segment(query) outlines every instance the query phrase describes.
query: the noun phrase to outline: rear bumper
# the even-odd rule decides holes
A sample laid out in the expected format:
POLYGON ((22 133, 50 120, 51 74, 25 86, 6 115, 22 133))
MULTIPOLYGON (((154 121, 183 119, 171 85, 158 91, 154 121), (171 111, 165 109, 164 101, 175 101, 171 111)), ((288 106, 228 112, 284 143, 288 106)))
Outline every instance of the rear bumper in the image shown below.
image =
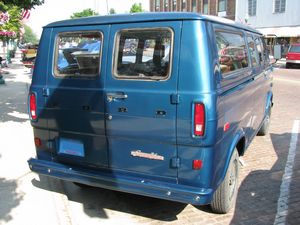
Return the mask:
POLYGON ((209 204, 212 197, 212 189, 197 188, 178 184, 142 179, 129 176, 112 173, 93 171, 84 169, 72 168, 63 164, 31 158, 27 161, 31 170, 39 174, 73 182, 77 182, 93 186, 119 191, 157 198, 197 205, 209 204))

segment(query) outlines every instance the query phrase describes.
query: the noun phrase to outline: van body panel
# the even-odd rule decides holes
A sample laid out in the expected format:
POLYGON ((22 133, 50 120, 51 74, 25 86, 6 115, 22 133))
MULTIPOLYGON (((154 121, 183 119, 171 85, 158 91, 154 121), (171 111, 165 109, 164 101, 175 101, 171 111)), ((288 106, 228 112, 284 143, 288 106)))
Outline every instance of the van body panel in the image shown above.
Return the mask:
MULTIPOLYGON (((44 63, 48 61, 49 56, 48 54, 44 54, 43 51, 48 52, 50 46, 48 45, 52 42, 50 41, 51 33, 52 29, 44 29, 41 39, 42 39, 46 41, 41 42, 39 46, 39 49, 37 53, 36 63, 34 64, 38 67, 34 70, 37 75, 32 77, 31 92, 36 94, 37 108, 37 114, 38 120, 34 121, 34 123, 31 123, 34 128, 45 129, 48 131, 47 118, 43 115, 43 111, 45 107, 46 101, 45 96, 44 98, 43 90, 46 86, 48 69, 48 64, 47 62, 45 66, 44 63)), ((47 136, 42 138, 46 140, 48 137, 48 133, 47 136)), ((28 101, 29 103, 29 98, 28 101)))
POLYGON ((44 28, 32 81, 30 93, 36 93, 37 119, 31 121, 34 131, 34 136, 42 141, 36 147, 37 157, 28 161, 31 170, 41 174, 61 179, 120 191, 199 205, 210 203, 214 193, 220 186, 224 179, 233 153, 237 147, 241 148, 239 153, 243 154, 263 124, 273 104, 272 79, 267 52, 262 50, 265 44, 260 42, 260 50, 247 38, 261 38, 261 34, 251 28, 218 18, 190 13, 147 13, 145 14, 121 15, 77 19, 52 23, 44 28), (99 56, 89 49, 79 49, 79 44, 66 50, 59 46, 68 44, 63 42, 75 42, 81 38, 83 42, 96 43, 101 47, 99 56), (62 53, 69 57, 73 64, 66 68, 57 66, 58 57, 62 53), (81 71, 95 71, 93 64, 100 64, 98 73, 84 77, 81 71), (205 133, 197 134, 197 118, 201 116, 204 122, 201 127, 205 133), (195 106, 199 104, 203 106, 200 115, 195 106), (88 63, 92 70, 84 68, 88 63))

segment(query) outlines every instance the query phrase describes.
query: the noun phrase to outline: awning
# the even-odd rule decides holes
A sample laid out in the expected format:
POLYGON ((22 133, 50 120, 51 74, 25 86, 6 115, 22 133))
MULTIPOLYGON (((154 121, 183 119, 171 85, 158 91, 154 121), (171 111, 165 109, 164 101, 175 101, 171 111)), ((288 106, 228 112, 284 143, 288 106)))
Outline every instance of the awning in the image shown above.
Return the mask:
POLYGON ((268 36, 276 35, 278 37, 300 37, 300 26, 295 26, 291 27, 285 27, 267 28, 257 28, 257 30, 261 32, 263 35, 268 36))

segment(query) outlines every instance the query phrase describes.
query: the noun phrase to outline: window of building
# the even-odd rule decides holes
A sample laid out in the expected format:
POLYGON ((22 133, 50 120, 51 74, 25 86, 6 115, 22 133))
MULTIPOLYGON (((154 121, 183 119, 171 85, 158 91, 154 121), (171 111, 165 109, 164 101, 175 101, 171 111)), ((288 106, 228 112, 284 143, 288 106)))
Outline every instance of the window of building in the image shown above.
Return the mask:
POLYGON ((256 10, 257 4, 257 0, 248 0, 248 15, 251 16, 256 16, 256 10))
POLYGON ((168 79, 171 73, 171 64, 173 41, 173 33, 171 29, 165 28, 157 28, 155 29, 137 29, 121 30, 117 35, 115 46, 114 72, 114 76, 118 79, 152 80, 164 80, 168 79))
POLYGON ((192 0, 192 12, 197 12, 197 5, 196 0, 192 0))
POLYGON ((160 11, 160 0, 155 0, 155 11, 160 11))
POLYGON ((248 60, 247 49, 243 34, 239 33, 235 33, 224 31, 215 31, 216 39, 218 49, 219 61, 222 74, 226 74, 241 69, 248 67, 248 60))
POLYGON ((205 14, 209 14, 208 0, 203 0, 203 13, 205 14))
POLYGON ((186 12, 187 10, 187 5, 186 0, 182 0, 181 4, 181 8, 183 12, 186 12))
POLYGON ((286 4, 286 0, 274 0, 274 13, 284 13, 285 11, 286 4))
POLYGON ((169 11, 169 5, 168 0, 164 0, 164 11, 169 11))
POLYGON ((55 59, 54 68, 54 72, 55 76, 62 77, 71 77, 80 78, 91 77, 95 77, 99 75, 100 67, 101 56, 102 40, 102 33, 95 31, 80 31, 76 32, 67 32, 61 33, 57 36, 56 41, 55 59))
POLYGON ((177 11, 177 0, 173 0, 172 3, 172 9, 173 11, 177 11))
POLYGON ((218 12, 221 12, 226 11, 226 10, 227 6, 226 8, 227 2, 226 0, 219 0, 218 5, 218 12))
POLYGON ((250 57, 252 64, 253 67, 256 67, 258 65, 259 61, 255 46, 255 44, 252 36, 248 35, 247 38, 248 45, 250 57))

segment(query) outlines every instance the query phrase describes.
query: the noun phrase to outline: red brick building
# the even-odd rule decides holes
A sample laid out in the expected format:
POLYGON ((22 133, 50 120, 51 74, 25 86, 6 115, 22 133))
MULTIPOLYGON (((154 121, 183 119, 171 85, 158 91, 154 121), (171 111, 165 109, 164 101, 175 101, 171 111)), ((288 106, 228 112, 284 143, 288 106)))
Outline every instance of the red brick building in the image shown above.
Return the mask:
POLYGON ((224 17, 230 19, 235 20, 235 12, 236 0, 149 0, 150 2, 150 11, 153 12, 170 12, 174 11, 193 12, 197 12, 199 13, 212 15, 224 17))

